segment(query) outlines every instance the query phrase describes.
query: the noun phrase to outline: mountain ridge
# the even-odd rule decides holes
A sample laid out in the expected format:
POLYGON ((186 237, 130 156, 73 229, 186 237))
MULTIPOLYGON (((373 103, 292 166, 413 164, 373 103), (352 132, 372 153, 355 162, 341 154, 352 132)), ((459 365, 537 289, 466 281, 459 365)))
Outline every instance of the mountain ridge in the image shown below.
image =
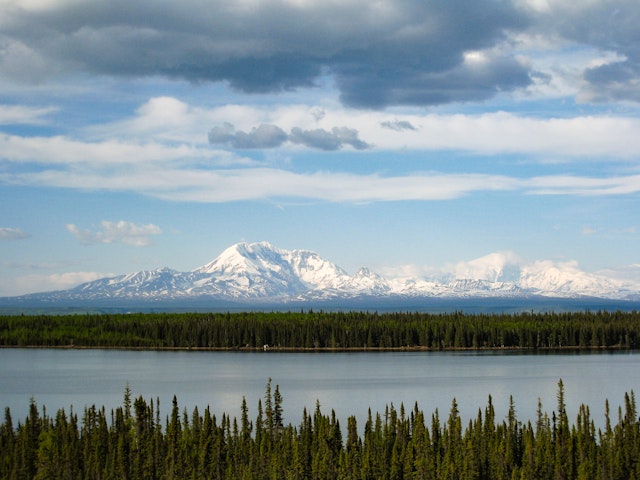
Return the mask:
POLYGON ((383 299, 460 298, 508 298, 549 297, 573 299, 596 298, 630 301, 640 300, 640 282, 633 279, 620 279, 581 271, 575 262, 555 263, 548 261, 539 261, 527 264, 511 252, 490 254, 466 263, 458 263, 449 275, 387 278, 365 267, 351 275, 334 263, 309 250, 282 250, 267 242, 248 243, 242 242, 229 247, 209 263, 188 272, 182 272, 165 267, 125 274, 84 283, 70 289, 30 294, 12 298, 49 301, 130 300, 184 300, 200 298, 235 301, 301 302, 308 301, 351 299, 362 297, 383 299))

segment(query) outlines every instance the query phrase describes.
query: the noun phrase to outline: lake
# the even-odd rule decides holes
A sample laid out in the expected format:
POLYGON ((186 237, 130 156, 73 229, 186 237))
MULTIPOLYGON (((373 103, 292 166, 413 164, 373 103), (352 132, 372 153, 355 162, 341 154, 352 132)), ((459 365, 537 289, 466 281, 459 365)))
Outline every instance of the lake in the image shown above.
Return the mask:
POLYGON ((514 399, 518 420, 525 421, 535 418, 538 398, 549 415, 556 407, 557 382, 563 380, 568 413, 572 423, 581 403, 589 405, 597 427, 604 425, 605 400, 609 398, 613 422, 617 421, 617 407, 623 403, 625 392, 640 392, 640 354, 635 352, 551 353, 487 352, 382 352, 320 353, 163 351, 32 349, 0 349, 0 406, 11 408, 13 423, 24 422, 31 397, 52 416, 59 408, 72 409, 80 414, 85 406, 105 406, 108 410, 121 406, 125 387, 129 385, 135 397, 141 395, 147 400, 159 398, 162 418, 170 412, 172 396, 176 394, 181 407, 191 412, 196 404, 202 411, 208 404, 216 415, 226 413, 239 418, 242 396, 246 397, 251 419, 255 418, 258 399, 263 397, 268 379, 272 378, 272 388, 278 385, 283 398, 284 417, 287 423, 299 424, 304 407, 312 411, 319 400, 323 412, 329 414, 333 408, 344 427, 348 415, 356 415, 359 426, 363 427, 368 410, 384 412, 385 406, 393 403, 398 409, 402 402, 408 411, 416 403, 429 416, 438 408, 441 419, 448 416, 453 397, 457 401, 463 420, 475 417, 479 408, 484 409, 491 394, 498 420, 506 417, 510 394, 514 399))

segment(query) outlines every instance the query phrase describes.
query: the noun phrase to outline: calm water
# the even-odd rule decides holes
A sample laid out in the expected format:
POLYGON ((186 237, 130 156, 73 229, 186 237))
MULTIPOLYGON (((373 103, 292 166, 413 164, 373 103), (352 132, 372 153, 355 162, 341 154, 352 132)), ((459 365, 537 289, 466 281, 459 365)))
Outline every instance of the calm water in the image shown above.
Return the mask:
POLYGON ((589 405, 597 426, 603 425, 605 399, 609 399, 613 413, 622 402, 626 391, 640 392, 640 353, 535 354, 471 352, 329 353, 154 352, 149 351, 19 349, 0 349, 0 406, 10 406, 14 422, 25 420, 31 396, 51 414, 63 407, 80 413, 85 405, 105 406, 108 410, 121 405, 124 389, 128 382, 135 397, 142 395, 146 400, 160 398, 162 417, 169 413, 172 396, 176 393, 180 405, 190 412, 196 404, 201 410, 208 405, 219 416, 223 411, 239 418, 241 398, 246 397, 252 418, 256 415, 258 399, 263 396, 267 379, 272 378, 272 386, 278 385, 284 398, 285 421, 298 424, 304 407, 314 410, 317 400, 327 415, 333 409, 344 423, 349 415, 355 415, 362 427, 368 409, 383 412, 386 405, 393 403, 398 408, 402 402, 410 410, 416 402, 428 416, 437 408, 442 418, 448 415, 452 400, 456 398, 463 418, 475 417, 479 408, 485 409, 488 396, 492 396, 498 418, 503 418, 507 412, 510 394, 514 398, 518 419, 525 421, 535 416, 538 397, 549 414, 556 408, 557 382, 562 377, 570 419, 573 420, 581 402, 589 405))

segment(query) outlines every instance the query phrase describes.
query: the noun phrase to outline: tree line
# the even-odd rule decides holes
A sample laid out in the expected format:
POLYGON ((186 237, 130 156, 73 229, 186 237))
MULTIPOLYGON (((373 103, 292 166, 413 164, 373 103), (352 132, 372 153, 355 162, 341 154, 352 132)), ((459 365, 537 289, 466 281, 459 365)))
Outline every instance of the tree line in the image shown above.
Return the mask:
POLYGON ((51 417, 32 400, 27 418, 15 426, 8 408, 0 428, 0 479, 28 479, 358 479, 362 480, 439 479, 481 480, 488 479, 628 480, 640 478, 640 426, 633 392, 624 396, 624 407, 618 407, 617 422, 612 422, 607 402, 605 427, 596 431, 587 406, 581 406, 575 422, 571 424, 567 416, 562 381, 558 382, 557 407, 549 416, 539 403, 535 420, 522 423, 517 419, 513 402, 505 419, 497 420, 490 396, 486 407, 464 426, 454 398, 448 417, 441 419, 437 410, 428 417, 417 405, 411 408, 388 406, 382 414, 369 412, 363 428, 358 426, 354 416, 348 417, 345 429, 333 411, 327 416, 317 404, 314 411, 304 410, 299 425, 283 424, 282 396, 277 385, 274 390, 268 381, 263 399, 258 400, 256 417, 250 419, 246 402, 242 400, 240 419, 213 415, 208 407, 202 413, 196 406, 191 413, 181 410, 175 397, 168 415, 162 419, 158 402, 134 398, 127 386, 122 406, 107 413, 104 408, 88 407, 80 414, 62 409, 51 417))
POLYGON ((257 349, 262 347, 300 349, 388 349, 419 348, 435 350, 452 349, 481 349, 510 348, 535 349, 579 348, 611 348, 640 349, 640 314, 635 311, 557 312, 506 314, 467 314, 460 312, 436 314, 413 312, 384 313, 355 311, 351 312, 300 311, 294 312, 186 313, 43 315, 0 316, 0 346, 89 347, 151 348, 257 349))

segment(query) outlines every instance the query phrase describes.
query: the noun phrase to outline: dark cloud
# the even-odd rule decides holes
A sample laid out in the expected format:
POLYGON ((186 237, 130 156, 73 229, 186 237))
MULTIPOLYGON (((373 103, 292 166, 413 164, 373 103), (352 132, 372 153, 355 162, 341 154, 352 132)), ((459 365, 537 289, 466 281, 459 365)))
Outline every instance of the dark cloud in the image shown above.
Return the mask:
POLYGON ((494 59, 489 57, 480 65, 470 65, 463 63, 453 68, 435 72, 408 70, 404 71, 398 70, 392 75, 380 77, 371 71, 369 75, 355 76, 351 75, 338 77, 337 82, 341 92, 341 98, 344 103, 353 106, 368 108, 381 108, 391 105, 427 105, 486 100, 501 91, 508 91, 528 85, 532 80, 529 74, 516 59, 499 57, 494 59))
POLYGON ((297 127, 293 128, 290 134, 285 133, 282 129, 274 125, 264 124, 253 128, 250 132, 236 131, 234 126, 228 122, 220 126, 213 127, 208 134, 209 142, 213 144, 224 144, 237 149, 275 148, 280 146, 287 141, 309 147, 328 151, 337 150, 347 145, 359 150, 369 148, 367 143, 359 139, 357 130, 344 127, 334 127, 331 132, 323 129, 303 130, 297 127))
POLYGON ((357 130, 344 127, 334 127, 331 132, 323 129, 305 130, 296 127, 292 129, 289 139, 292 143, 301 144, 309 147, 328 151, 340 149, 345 145, 349 145, 356 149, 360 150, 370 148, 367 143, 359 139, 357 130))
POLYGON ((395 120, 393 121, 389 121, 381 122, 381 126, 396 131, 410 130, 414 131, 418 129, 408 121, 395 120))
POLYGON ((112 75, 137 76, 159 75, 192 81, 225 81, 238 90, 249 92, 272 92, 314 85, 320 76, 328 73, 335 78, 345 104, 364 107, 381 107, 400 104, 428 104, 488 98, 499 90, 507 90, 527 85, 530 81, 526 67, 510 58, 496 58, 494 63, 509 66, 502 76, 478 76, 464 68, 464 51, 490 49, 504 40, 507 31, 524 29, 529 23, 526 14, 510 2, 498 0, 416 0, 371 2, 356 0, 339 3, 312 2, 306 6, 272 0, 257 2, 234 2, 185 0, 180 2, 141 0, 94 0, 90 2, 51 2, 48 6, 28 10, 0 7, 5 41, 18 43, 58 68, 112 75), (456 88, 447 88, 452 80, 456 88))
POLYGON ((539 19, 540 30, 549 29, 555 34, 581 44, 588 45, 602 51, 616 54, 620 61, 586 69, 584 73, 585 86, 583 90, 584 98, 591 101, 616 101, 621 100, 640 101, 640 27, 640 3, 636 0, 609 0, 603 1, 587 2, 578 6, 569 2, 554 4, 544 17, 539 19))
POLYGON ((332 75, 344 105, 378 109, 395 105, 427 105, 488 99, 497 93, 529 86, 536 75, 507 45, 514 34, 522 33, 564 39, 620 55, 620 63, 593 68, 584 72, 587 98, 638 100, 640 94, 640 13, 638 0, 593 1, 578 5, 573 2, 548 2, 547 10, 537 11, 520 0, 398 0, 327 2, 293 2, 274 0, 225 2, 192 0, 174 2, 167 0, 93 0, 87 3, 54 0, 23 9, 11 6, 11 2, 0 3, 0 75, 27 80, 50 72, 77 71, 119 76, 161 76, 194 82, 223 81, 242 92, 274 92, 312 86, 324 75, 332 75), (474 65, 464 60, 469 51, 483 52, 486 57, 483 65, 474 65))
POLYGON ((585 73, 585 78, 587 85, 583 92, 588 100, 597 102, 612 101, 622 101, 626 100, 631 101, 640 102, 640 64, 628 60, 589 69, 585 73))
POLYGON ((241 149, 249 149, 272 148, 278 147, 286 141, 288 136, 284 131, 275 125, 263 124, 254 128, 249 132, 235 131, 235 127, 231 123, 226 123, 221 126, 218 126, 211 129, 208 136, 210 144, 226 144, 234 148, 241 149))

